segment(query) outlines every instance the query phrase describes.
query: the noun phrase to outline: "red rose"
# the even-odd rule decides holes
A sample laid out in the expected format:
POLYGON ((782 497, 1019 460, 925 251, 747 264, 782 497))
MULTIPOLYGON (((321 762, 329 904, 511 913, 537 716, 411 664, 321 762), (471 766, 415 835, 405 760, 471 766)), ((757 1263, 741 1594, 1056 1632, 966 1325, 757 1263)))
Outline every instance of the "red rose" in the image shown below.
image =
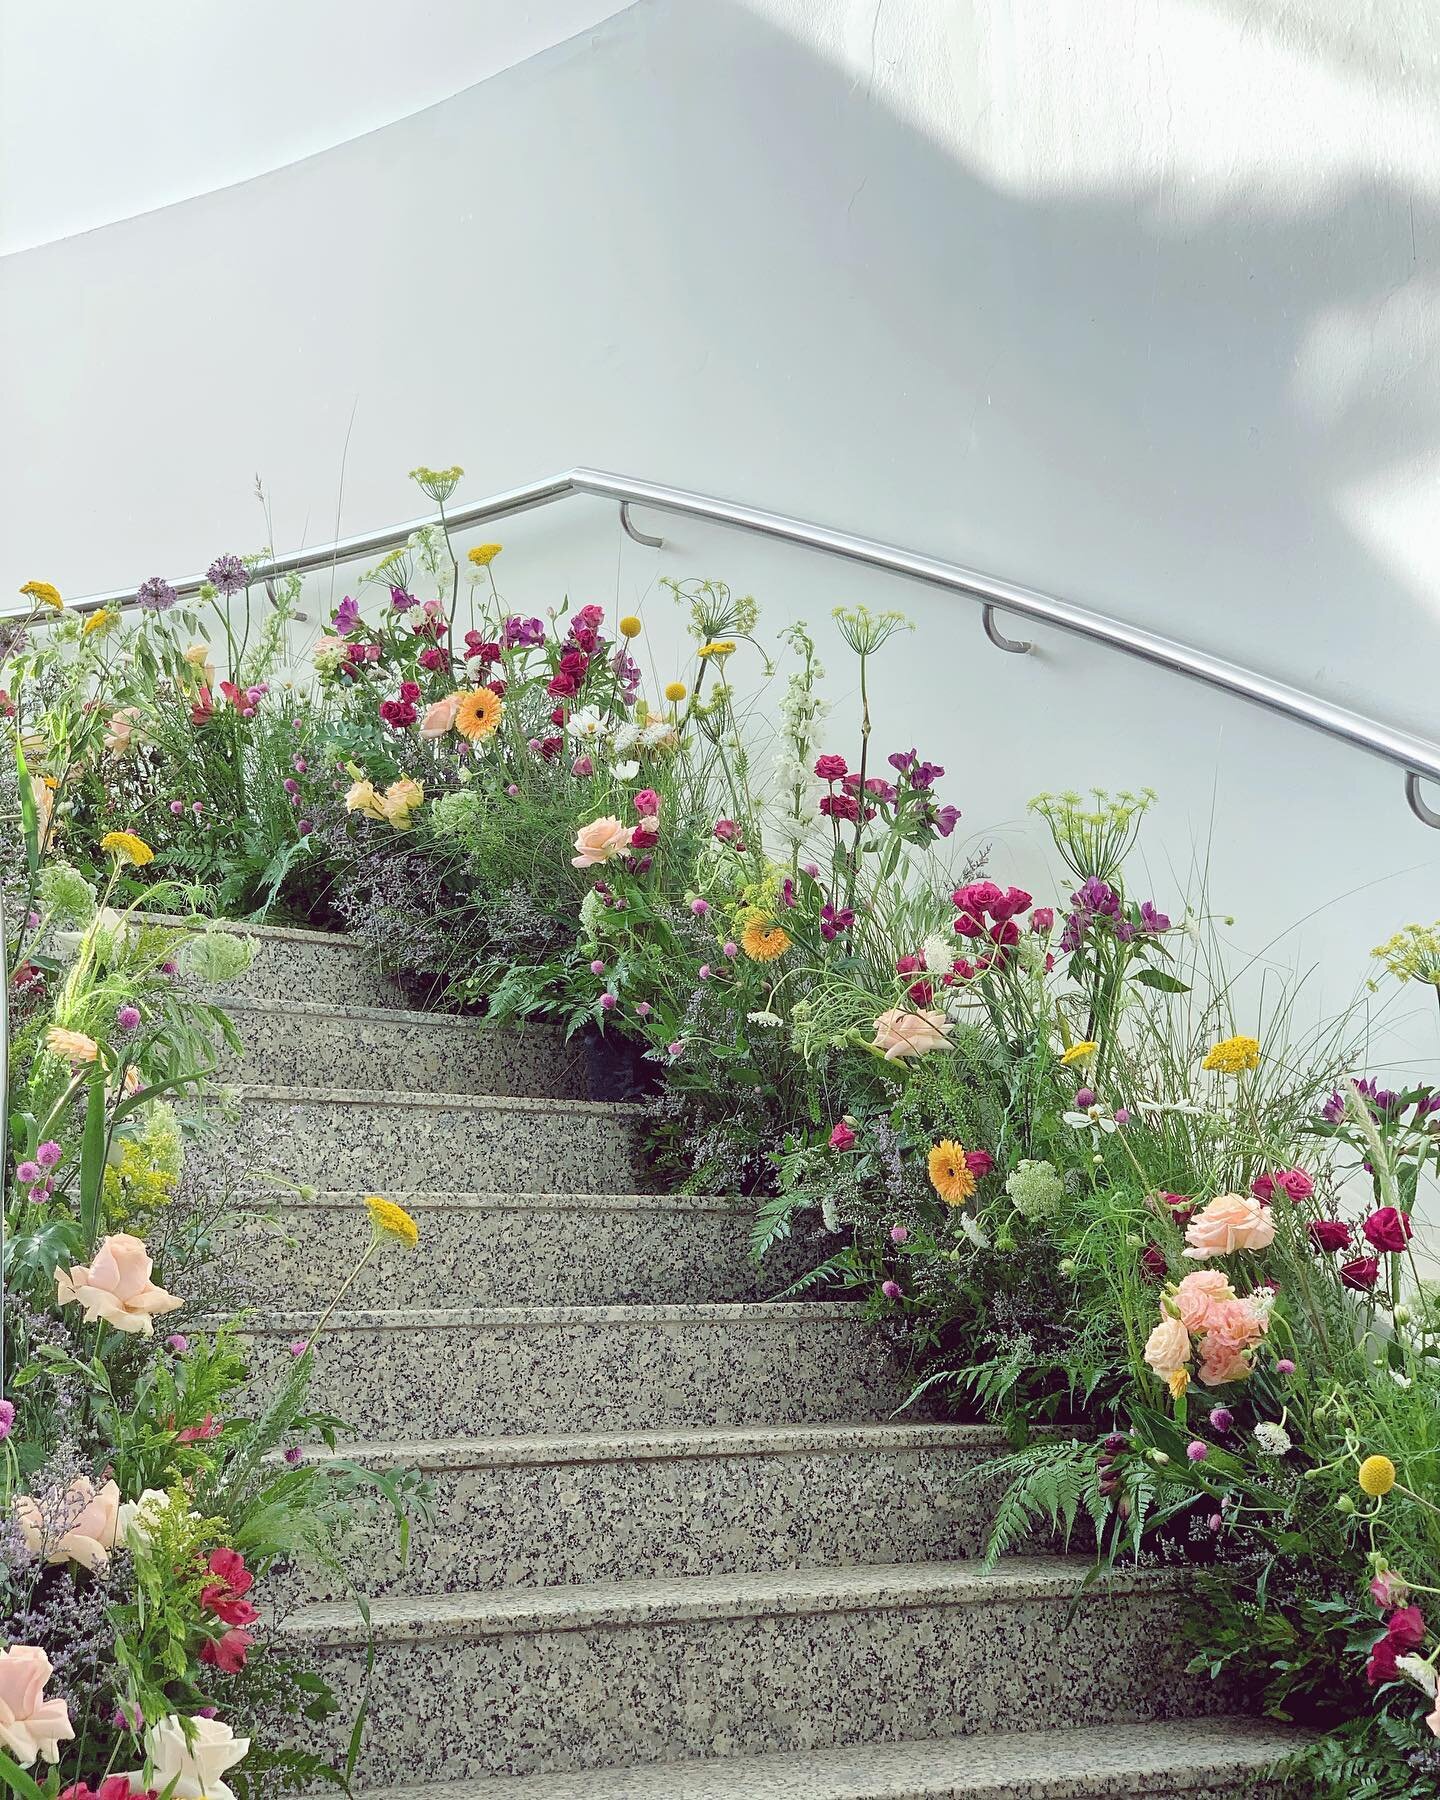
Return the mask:
POLYGON ((988 1175, 994 1168, 994 1160, 991 1154, 981 1149, 966 1152, 965 1159, 968 1170, 977 1181, 988 1175))
POLYGON ((1372 1213, 1362 1224, 1363 1235, 1377 1249, 1391 1254, 1403 1251, 1412 1234, 1409 1215, 1392 1206, 1384 1206, 1372 1213))
POLYGON ((1368 1257, 1356 1257, 1341 1267, 1340 1274, 1343 1286, 1362 1291, 1374 1288, 1381 1267, 1378 1258, 1368 1257))
POLYGON ((233 1628, 226 1631, 220 1639, 206 1639, 199 1652, 201 1662, 213 1665, 223 1673, 238 1673, 245 1667, 248 1651, 254 1641, 252 1634, 240 1628, 233 1628))
POLYGON ((1397 1678, 1398 1672, 1396 1664, 1397 1651, 1388 1635, 1378 1640, 1372 1648, 1367 1665, 1366 1675, 1369 1685, 1374 1686, 1397 1678))
POLYGON ((1351 1227, 1343 1221, 1328 1218, 1311 1221, 1309 1229, 1311 1237, 1318 1250, 1329 1253, 1348 1249, 1352 1241, 1351 1227))

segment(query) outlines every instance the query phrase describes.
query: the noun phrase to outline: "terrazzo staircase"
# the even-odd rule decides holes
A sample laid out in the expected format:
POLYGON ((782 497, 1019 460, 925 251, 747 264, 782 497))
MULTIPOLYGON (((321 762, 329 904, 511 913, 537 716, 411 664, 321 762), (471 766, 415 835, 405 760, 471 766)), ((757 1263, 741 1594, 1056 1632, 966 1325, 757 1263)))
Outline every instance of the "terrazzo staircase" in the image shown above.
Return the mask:
MULTIPOLYGON (((388 1534, 360 1527, 349 1544, 371 1611, 369 1725, 355 1780, 367 1800, 934 1800, 941 1796, 1186 1796, 1198 1800, 1270 1791, 1263 1775, 1297 1740, 1274 1726, 1213 1715, 1214 1689, 1187 1674, 1175 1626, 1176 1574, 1142 1571, 1090 1585, 1083 1559, 1023 1555, 986 1574, 976 1559, 996 1493, 977 1470, 1001 1445, 990 1429, 893 1416, 906 1393, 874 1330, 847 1304, 761 1302, 738 1202, 649 1193, 636 1108, 589 1098, 586 1067, 543 1030, 489 1038, 468 1021, 410 1012, 348 939, 254 927, 255 963, 223 998, 247 1044, 216 1150, 310 1187, 277 1203, 262 1174, 227 1251, 262 1304, 249 1320, 255 1383, 271 1385, 366 1241, 363 1194, 384 1191, 418 1217, 420 1249, 376 1260, 323 1337, 312 1397, 350 1419, 361 1440, 340 1452, 379 1469, 421 1468, 435 1483, 438 1517, 402 1564, 388 1534)), ((293 1574, 274 1628, 312 1651, 343 1702, 357 1703, 367 1683, 367 1632, 353 1603, 319 1577, 293 1574)))

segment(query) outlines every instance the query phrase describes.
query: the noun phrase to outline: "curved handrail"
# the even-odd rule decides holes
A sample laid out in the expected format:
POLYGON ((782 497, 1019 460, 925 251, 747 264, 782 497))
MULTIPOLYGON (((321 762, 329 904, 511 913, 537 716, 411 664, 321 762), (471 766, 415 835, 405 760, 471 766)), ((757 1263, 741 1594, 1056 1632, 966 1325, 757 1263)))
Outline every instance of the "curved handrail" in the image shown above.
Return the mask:
MULTIPOLYGON (((443 525, 456 532, 543 506, 576 494, 616 501, 627 533, 642 545, 661 543, 632 527, 629 508, 640 506, 728 526, 901 576, 980 602, 987 636, 999 649, 1020 653, 1032 647, 1001 635, 993 617, 997 609, 1061 630, 1228 693, 1391 763, 1405 773, 1407 799, 1417 819, 1440 828, 1440 814, 1429 807, 1419 792, 1420 777, 1440 781, 1440 744, 1368 717, 1228 660, 1050 595, 987 574, 879 541, 708 495, 578 466, 563 474, 392 527, 273 559, 254 568, 256 582, 291 573, 302 574, 392 550, 419 528, 443 525)), ((134 605, 134 590, 121 589, 76 601, 79 611, 134 605)), ((174 585, 181 598, 197 594, 206 577, 196 575, 174 585)))

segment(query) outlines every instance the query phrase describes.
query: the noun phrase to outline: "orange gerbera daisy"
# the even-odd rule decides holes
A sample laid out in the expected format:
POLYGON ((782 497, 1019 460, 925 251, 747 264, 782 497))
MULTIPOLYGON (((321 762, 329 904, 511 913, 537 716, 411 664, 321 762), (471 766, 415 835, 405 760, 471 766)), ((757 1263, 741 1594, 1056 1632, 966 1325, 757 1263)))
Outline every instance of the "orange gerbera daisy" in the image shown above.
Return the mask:
POLYGON ((744 926, 741 936, 741 945, 746 957, 757 962, 768 962, 784 954, 791 945, 791 938, 779 925, 762 917, 755 917, 744 926))
POLYGON ((463 696, 455 710, 454 729, 469 741, 478 741, 491 735, 499 724, 503 711, 503 702, 489 687, 481 687, 463 696))
POLYGON ((960 1206, 975 1193, 976 1183, 975 1177, 968 1165, 964 1146, 947 1138, 931 1147, 928 1158, 928 1172, 933 1187, 941 1199, 949 1206, 960 1206))

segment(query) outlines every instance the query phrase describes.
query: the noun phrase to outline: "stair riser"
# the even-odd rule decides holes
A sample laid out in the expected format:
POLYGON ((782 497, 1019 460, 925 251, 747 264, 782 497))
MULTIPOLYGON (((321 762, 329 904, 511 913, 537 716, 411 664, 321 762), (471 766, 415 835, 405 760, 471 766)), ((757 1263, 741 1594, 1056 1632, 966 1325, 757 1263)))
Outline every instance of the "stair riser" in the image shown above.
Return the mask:
MULTIPOLYGON (((414 1208, 422 1237, 417 1255, 378 1258, 364 1270, 346 1300, 354 1308, 433 1306, 438 1288, 456 1305, 481 1306, 535 1302, 560 1305, 721 1302, 767 1299, 819 1263, 824 1252, 809 1238, 784 1244, 757 1269, 747 1255, 748 1214, 741 1211, 634 1207, 617 1210, 426 1206, 414 1208)), ((220 1237, 222 1267, 245 1272, 245 1291, 254 1303, 298 1310, 326 1305, 368 1241, 369 1220, 359 1209, 311 1208, 276 1198, 272 1217, 241 1220, 220 1237)))
POLYGON ((359 947, 342 942, 278 939, 255 935, 248 938, 255 950, 250 967, 216 992, 218 999, 245 998, 321 1002, 337 1006, 404 1007, 411 1005, 399 988, 376 969, 371 958, 359 947))
MULTIPOLYGON (((319 1348, 310 1400, 346 1418, 360 1435, 382 1440, 824 1422, 884 1418, 907 1393, 872 1329, 859 1321, 769 1322, 748 1315, 722 1323, 615 1322, 597 1319, 574 1325, 433 1325, 415 1330, 329 1328, 319 1348)), ((261 1387, 271 1387, 288 1362, 287 1345, 295 1333, 287 1324, 283 1336, 267 1334, 256 1346, 252 1364, 261 1387)))
POLYGON ((638 1125, 633 1116, 569 1108, 437 1107, 310 1101, 292 1103, 245 1099, 235 1123, 219 1125, 215 1135, 219 1154, 236 1156, 260 1186, 267 1171, 320 1187, 362 1191, 435 1189, 449 1191, 506 1191, 643 1192, 649 1185, 638 1125))
MULTIPOLYGON (((1183 1674, 1188 1652, 1174 1626, 1175 1596, 1166 1594, 1085 1601, 1069 1622, 1064 1602, 1019 1599, 766 1618, 701 1620, 378 1645, 360 1773, 371 1781, 609 1767, 654 1760, 806 1749, 814 1746, 1142 1719, 1220 1708, 1219 1687, 1183 1674)), ((366 1671, 362 1650, 321 1649, 320 1667, 336 1692, 358 1694, 366 1671)))
MULTIPOLYGON (((242 1055, 227 1054, 221 1072, 226 1081, 318 1087, 385 1086, 440 1093, 586 1099, 594 1097, 584 1045, 543 1029, 491 1034, 475 1023, 460 1025, 440 1016, 433 1022, 376 1018, 360 1010, 350 1017, 275 1012, 243 1007, 233 1008, 233 1022, 245 1045, 242 1055)), ((294 998, 309 998, 303 989, 294 998)))
MULTIPOLYGON (((346 1538, 347 1565, 368 1594, 453 1592, 851 1565, 932 1561, 978 1554, 1005 1484, 975 1474, 999 1449, 986 1450, 869 1451, 674 1458, 442 1471, 433 1474, 438 1506, 435 1527, 415 1530, 408 1566, 401 1563, 388 1519, 360 1527, 346 1538)), ((286 1593, 298 1601, 343 1599, 345 1588, 320 1571, 288 1583, 286 1593)))

